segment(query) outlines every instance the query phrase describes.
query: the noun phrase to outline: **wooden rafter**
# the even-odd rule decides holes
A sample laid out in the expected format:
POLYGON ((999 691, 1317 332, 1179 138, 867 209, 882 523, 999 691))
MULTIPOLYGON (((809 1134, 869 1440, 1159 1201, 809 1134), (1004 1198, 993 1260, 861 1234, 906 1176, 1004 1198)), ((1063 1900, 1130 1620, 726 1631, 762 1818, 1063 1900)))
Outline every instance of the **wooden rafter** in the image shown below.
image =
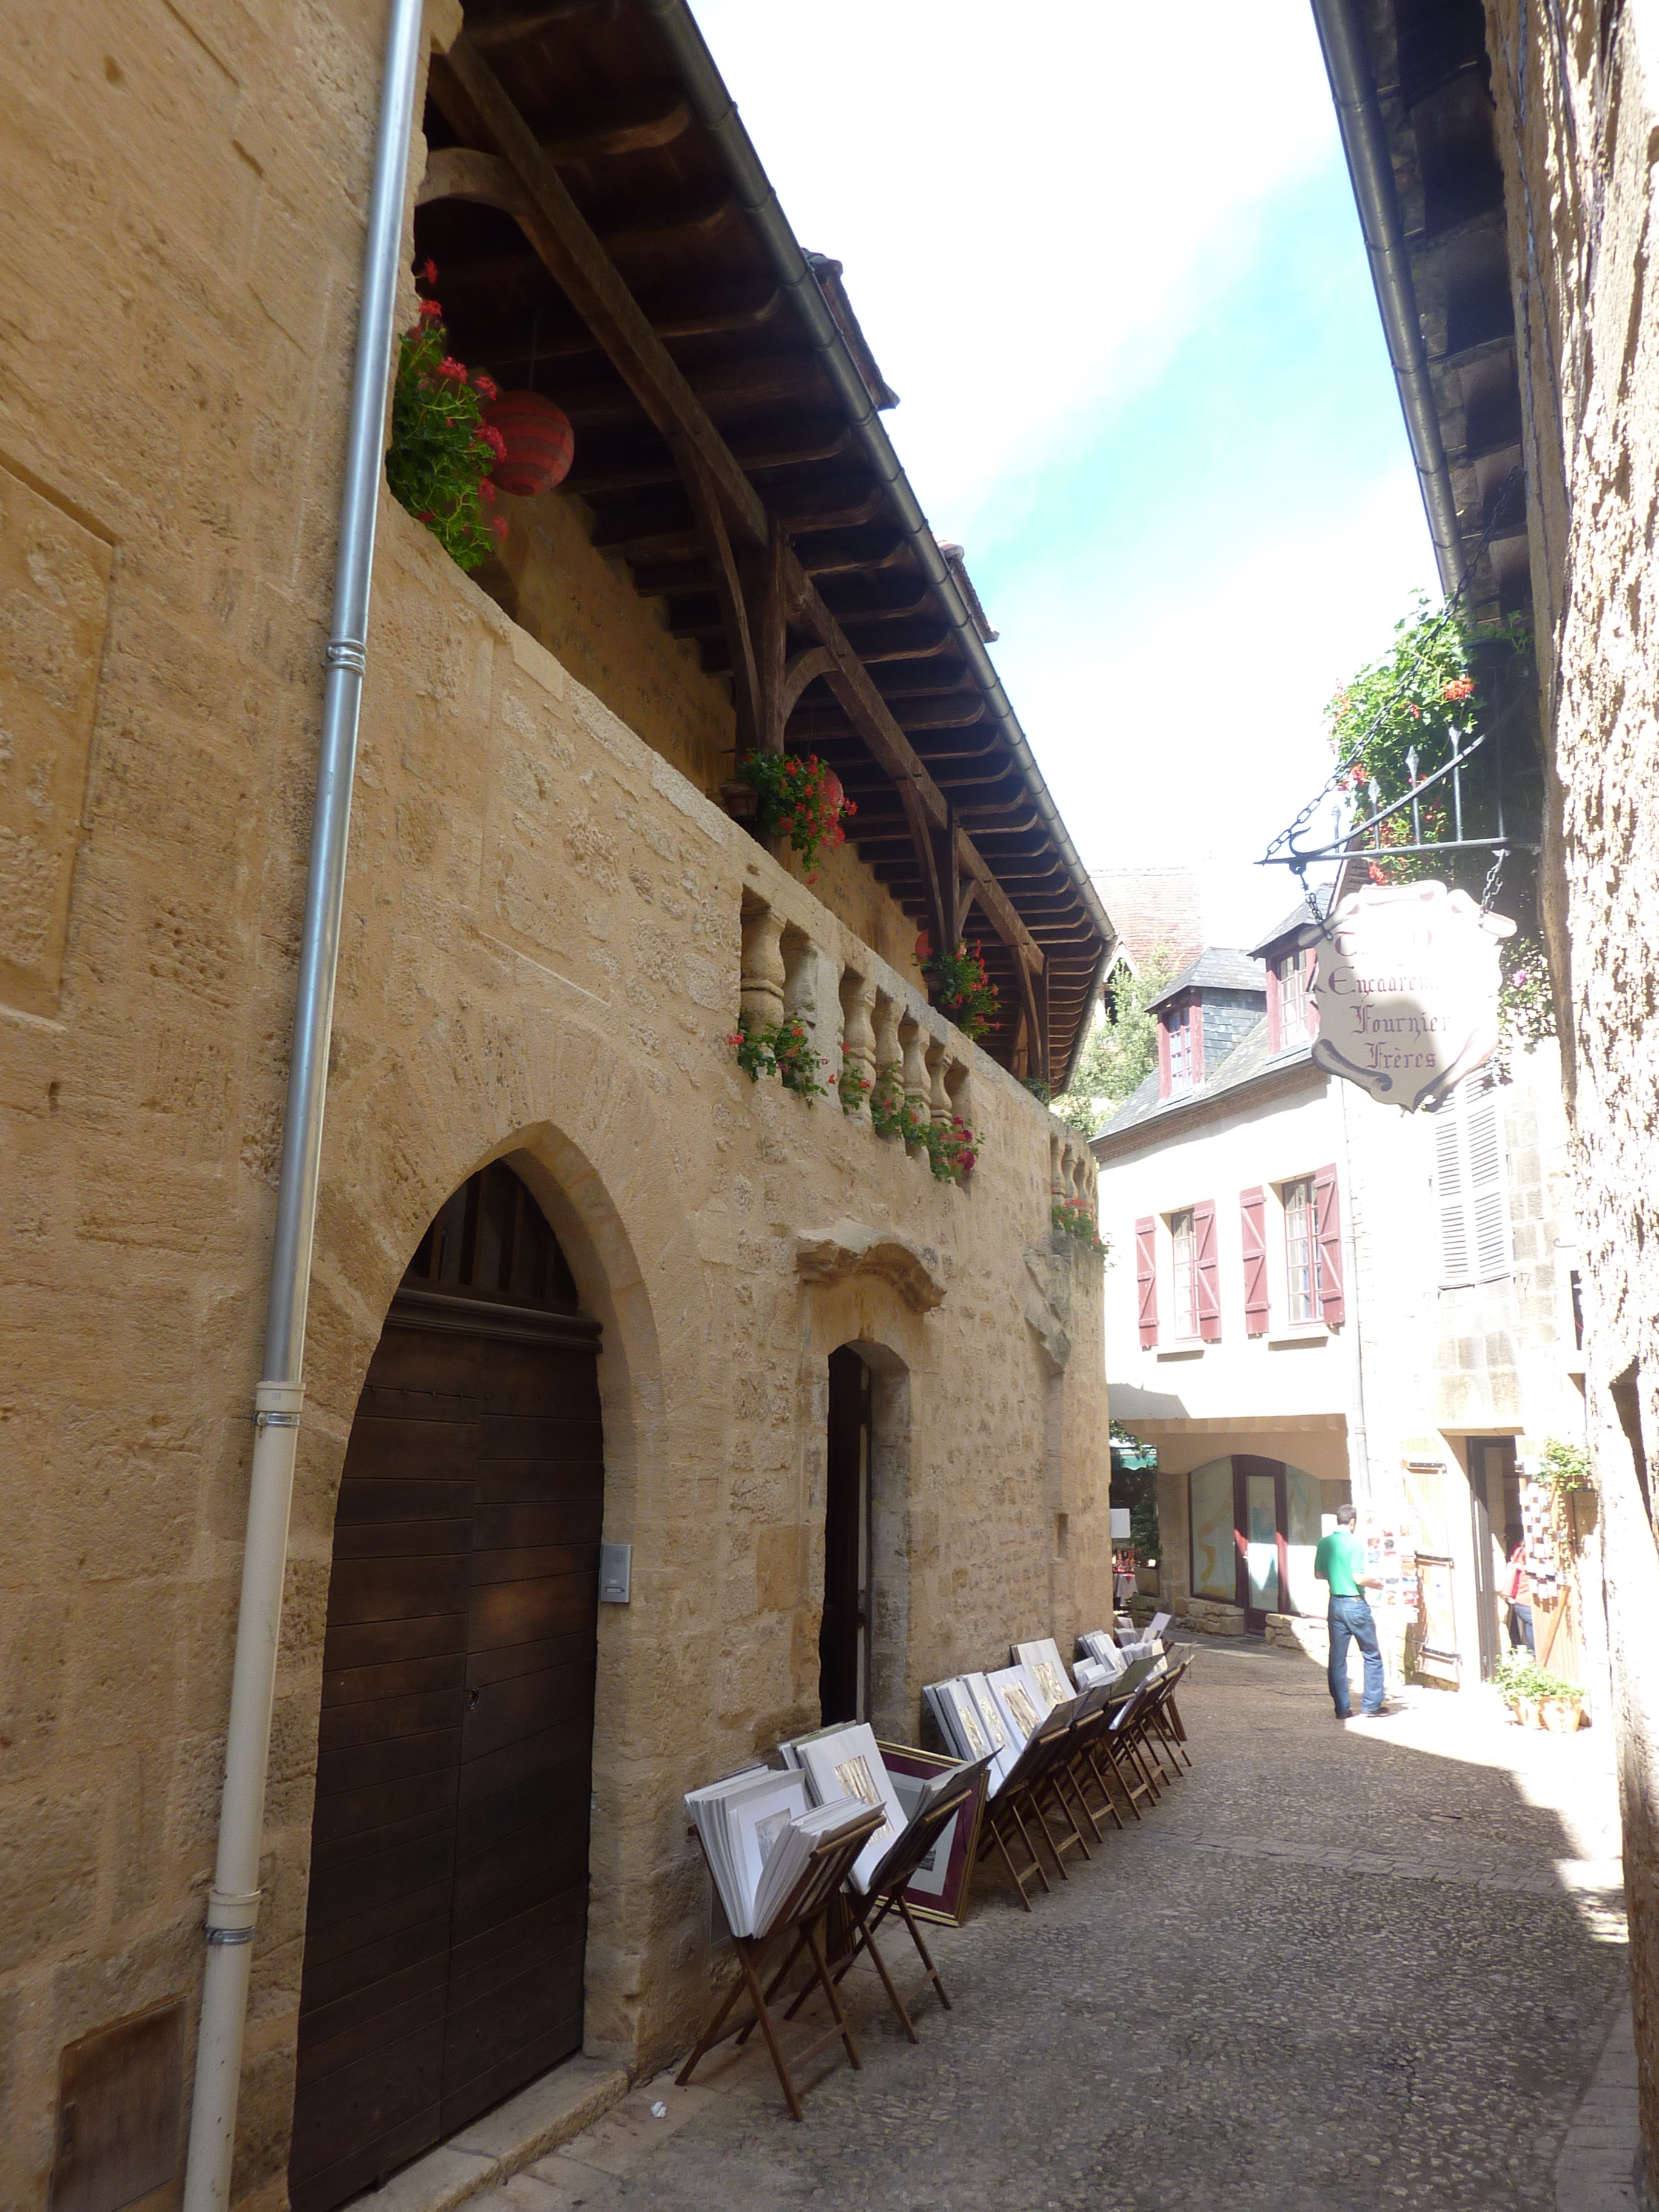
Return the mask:
MULTIPOLYGON (((1030 981, 1044 969, 1044 955, 969 837, 955 822, 949 801, 911 744, 823 596, 813 577, 882 565, 866 548, 837 558, 831 542, 814 551, 809 570, 773 526, 763 501, 575 203, 548 155, 474 41, 465 33, 444 57, 434 58, 431 88, 460 136, 486 136, 514 173, 525 212, 512 210, 533 248, 600 342, 616 370, 685 470, 693 499, 717 506, 733 561, 740 574, 750 553, 770 555, 793 621, 817 639, 831 657, 826 677, 857 732, 897 789, 913 827, 924 881, 939 881, 933 832, 944 833, 957 868, 1012 952, 1032 1022, 1036 1001, 1030 981)), ((740 690, 755 664, 746 603, 741 623, 722 622, 734 659, 744 662, 733 690, 740 690)), ((715 584, 726 615, 724 581, 717 565, 715 584)), ((896 560, 903 545, 898 540, 885 558, 896 560)), ((940 894, 939 926, 946 919, 940 894)))

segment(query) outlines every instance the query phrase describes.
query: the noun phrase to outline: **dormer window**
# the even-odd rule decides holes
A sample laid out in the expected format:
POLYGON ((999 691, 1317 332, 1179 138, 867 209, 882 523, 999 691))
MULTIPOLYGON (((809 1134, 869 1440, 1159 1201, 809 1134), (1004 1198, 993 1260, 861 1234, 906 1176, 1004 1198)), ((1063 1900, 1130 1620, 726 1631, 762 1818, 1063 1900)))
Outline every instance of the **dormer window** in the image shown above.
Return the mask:
POLYGON ((1166 1017, 1170 1095, 1190 1091, 1195 1080, 1195 1036, 1197 1009, 1189 1002, 1172 1009, 1166 1017))
POLYGON ((1307 1042, 1310 1035, 1308 984, 1305 954, 1294 950, 1282 955, 1274 963, 1278 986, 1280 1048, 1288 1048, 1307 1042))

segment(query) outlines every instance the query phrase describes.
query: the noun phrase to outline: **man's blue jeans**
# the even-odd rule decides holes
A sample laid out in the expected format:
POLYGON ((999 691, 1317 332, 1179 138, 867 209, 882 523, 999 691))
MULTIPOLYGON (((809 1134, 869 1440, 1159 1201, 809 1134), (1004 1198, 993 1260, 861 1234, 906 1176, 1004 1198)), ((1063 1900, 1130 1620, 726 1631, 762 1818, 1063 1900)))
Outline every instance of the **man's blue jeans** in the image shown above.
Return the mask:
POLYGON ((1347 1664, 1350 1639, 1358 1643, 1364 1658, 1363 1711, 1370 1715, 1379 1711, 1384 1697, 1384 1671, 1375 1622, 1369 1603, 1364 1597, 1331 1597, 1328 1603, 1329 1658, 1328 1680, 1338 1717, 1346 1719, 1351 1716, 1347 1664))

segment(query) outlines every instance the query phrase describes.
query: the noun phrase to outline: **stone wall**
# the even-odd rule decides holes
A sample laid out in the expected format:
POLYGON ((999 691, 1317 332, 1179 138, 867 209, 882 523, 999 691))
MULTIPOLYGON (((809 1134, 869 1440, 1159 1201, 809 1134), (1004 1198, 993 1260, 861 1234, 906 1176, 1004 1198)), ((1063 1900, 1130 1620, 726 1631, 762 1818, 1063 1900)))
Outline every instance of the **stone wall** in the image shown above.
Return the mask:
POLYGON ((1632 1990, 1649 2166, 1659 2166, 1659 1568, 1651 1471, 1659 1455, 1659 1197, 1653 1168, 1659 1103, 1651 916, 1659 909, 1659 608, 1653 592, 1653 529, 1659 502, 1659 325, 1651 312, 1654 131, 1659 122, 1659 29, 1651 4, 1566 6, 1564 23, 1511 0, 1486 0, 1519 341, 1537 641, 1553 807, 1542 903, 1564 1029, 1584 1244, 1587 1378, 1605 1565, 1609 1651, 1619 1724, 1626 1892, 1631 1909, 1632 1990))
MULTIPOLYGON (((684 2045, 713 1972, 705 1882, 686 1845, 679 1795, 816 1719, 826 1365, 848 1340, 882 1376, 878 1504, 894 1582, 880 1695, 886 1724, 915 1729, 921 1684, 1110 1609, 1105 1394, 1097 1263, 1053 1239, 1054 1188, 1088 1195, 1082 1146, 1006 1075, 927 1010, 858 929, 886 896, 842 855, 841 915, 708 803, 720 702, 609 603, 581 684, 383 497, 234 2198, 272 2212, 283 2199, 335 1486, 366 1365, 392 1291, 428 1220, 476 1167, 507 1157, 532 1184, 602 1324, 608 1535, 634 1545, 634 1603, 602 1614, 592 1831, 588 2045, 639 2067, 684 2045), (742 997, 769 991, 813 1026, 832 1069, 844 1036, 981 1132, 981 1164, 963 1190, 830 1102, 810 1105, 736 1069, 727 1041, 742 997), (648 745, 595 695, 602 679, 658 743, 648 745)), ((382 10, 188 0, 14 25, 5 77, 8 378, 0 420, 9 753, 0 763, 7 1365, 0 1494, 0 2203, 41 2206, 61 2047, 89 2029, 181 1994, 194 2009, 213 1855, 382 10)))

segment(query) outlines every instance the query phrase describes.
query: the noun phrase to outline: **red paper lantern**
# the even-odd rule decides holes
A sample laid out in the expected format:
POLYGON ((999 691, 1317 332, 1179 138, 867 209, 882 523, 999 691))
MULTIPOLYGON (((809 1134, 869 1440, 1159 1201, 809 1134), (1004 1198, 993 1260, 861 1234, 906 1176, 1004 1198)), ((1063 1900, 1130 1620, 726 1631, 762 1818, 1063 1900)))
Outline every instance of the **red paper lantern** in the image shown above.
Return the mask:
POLYGON ((825 769, 823 779, 823 789, 827 802, 838 817, 845 802, 844 788, 837 775, 831 769, 825 769))
POLYGON ((489 480, 501 491, 515 496, 536 496, 563 481, 574 461, 574 433, 567 416, 551 401, 532 391, 506 392, 483 409, 483 420, 496 430, 505 441, 506 453, 490 472, 489 480))
POLYGON ((930 933, 924 928, 917 936, 915 946, 915 958, 919 967, 924 966, 933 957, 930 933))

